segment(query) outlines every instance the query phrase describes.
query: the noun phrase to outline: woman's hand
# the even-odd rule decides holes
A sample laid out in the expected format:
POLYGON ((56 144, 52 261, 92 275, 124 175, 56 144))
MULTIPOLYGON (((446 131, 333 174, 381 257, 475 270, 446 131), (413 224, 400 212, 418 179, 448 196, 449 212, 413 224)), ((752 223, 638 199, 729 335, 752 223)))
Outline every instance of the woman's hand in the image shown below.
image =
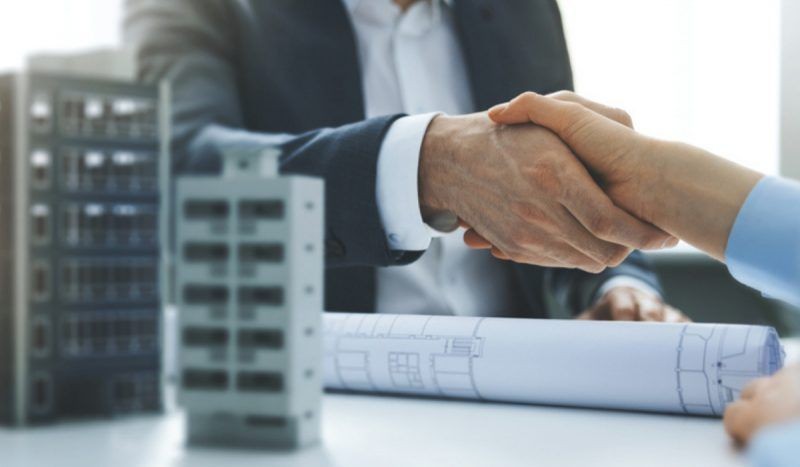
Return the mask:
POLYGON ((724 423, 726 430, 738 444, 746 444, 762 428, 766 426, 790 421, 796 419, 800 419, 800 365, 797 364, 783 369, 771 377, 755 380, 745 387, 741 394, 741 398, 727 407, 724 416, 724 423))

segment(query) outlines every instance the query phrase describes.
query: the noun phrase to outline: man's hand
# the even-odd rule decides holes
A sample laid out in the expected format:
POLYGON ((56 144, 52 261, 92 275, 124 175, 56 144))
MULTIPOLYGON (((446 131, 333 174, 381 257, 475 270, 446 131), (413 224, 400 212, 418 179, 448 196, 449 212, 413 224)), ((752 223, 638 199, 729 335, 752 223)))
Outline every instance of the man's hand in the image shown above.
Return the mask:
POLYGON ((800 418, 800 365, 794 365, 783 369, 770 378, 762 378, 752 382, 742 391, 740 400, 728 405, 724 415, 724 424, 727 431, 738 444, 746 444, 758 430, 768 425, 786 422, 800 418))
POLYGON ((482 113, 456 117, 440 116, 432 121, 424 140, 420 158, 419 191, 421 207, 426 210, 452 212, 490 244, 494 255, 516 261, 554 267, 577 267, 590 272, 598 272, 621 263, 633 248, 647 249, 660 248, 674 244, 674 239, 656 228, 635 218, 615 205, 597 185, 587 170, 561 140, 548 130, 532 125, 496 126, 482 113))
POLYGON ((644 158, 653 141, 633 130, 630 118, 626 112, 591 101, 568 91, 561 91, 547 96, 542 96, 529 92, 522 94, 506 104, 500 104, 489 110, 489 117, 497 123, 504 124, 536 123, 554 131, 575 153, 599 179, 604 190, 621 206, 642 220, 653 221, 647 207, 655 201, 642 196, 647 193, 645 187, 653 185, 652 177, 658 177, 660 172, 654 161, 644 158))
POLYGON ((622 286, 611 289, 605 293, 595 305, 579 315, 576 319, 597 320, 638 321, 667 322, 690 322, 689 318, 678 310, 664 303, 660 296, 631 287, 622 286))

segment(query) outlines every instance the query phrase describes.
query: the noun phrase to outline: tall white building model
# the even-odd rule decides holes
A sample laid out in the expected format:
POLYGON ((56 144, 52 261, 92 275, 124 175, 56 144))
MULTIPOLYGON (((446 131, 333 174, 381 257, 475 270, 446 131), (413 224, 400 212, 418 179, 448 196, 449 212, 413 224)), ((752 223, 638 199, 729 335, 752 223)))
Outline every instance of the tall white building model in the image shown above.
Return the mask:
POLYGON ((321 318, 323 299, 323 181, 306 176, 278 176, 278 151, 270 149, 258 154, 232 151, 225 155, 223 175, 182 177, 177 180, 175 197, 176 227, 176 298, 179 311, 179 358, 180 376, 179 399, 186 411, 189 443, 292 449, 318 440, 321 397, 321 318))

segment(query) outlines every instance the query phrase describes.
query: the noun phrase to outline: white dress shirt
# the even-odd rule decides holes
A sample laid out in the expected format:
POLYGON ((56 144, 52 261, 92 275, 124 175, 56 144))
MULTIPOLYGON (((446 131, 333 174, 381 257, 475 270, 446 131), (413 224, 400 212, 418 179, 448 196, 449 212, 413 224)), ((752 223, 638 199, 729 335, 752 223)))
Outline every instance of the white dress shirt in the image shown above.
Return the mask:
MULTIPOLYGON (((377 280, 377 311, 384 313, 487 315, 520 313, 509 268, 493 258, 488 252, 471 250, 462 241, 463 229, 444 235, 435 233, 423 222, 419 208, 417 177, 420 147, 429 123, 437 113, 461 114, 475 111, 470 92, 468 77, 448 0, 418 0, 404 12, 391 0, 344 0, 354 28, 360 61, 366 116, 371 117, 404 112, 410 115, 397 120, 388 131, 379 154, 376 185, 377 202, 390 248, 397 250, 426 250, 419 260, 409 265, 379 269, 377 280)), ((618 278, 609 282, 621 285, 618 278)))

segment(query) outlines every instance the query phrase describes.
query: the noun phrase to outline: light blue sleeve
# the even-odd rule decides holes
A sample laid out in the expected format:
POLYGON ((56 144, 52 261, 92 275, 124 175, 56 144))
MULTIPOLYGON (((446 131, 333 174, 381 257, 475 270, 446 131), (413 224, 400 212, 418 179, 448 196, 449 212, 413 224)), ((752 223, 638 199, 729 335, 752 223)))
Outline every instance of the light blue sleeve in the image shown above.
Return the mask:
POLYGON ((748 456, 753 467, 795 467, 800 465, 800 422, 769 427, 759 432, 751 442, 748 451, 748 456))
MULTIPOLYGON (((737 280, 759 290, 766 295, 800 305, 800 183, 774 177, 766 177, 755 186, 739 212, 729 237, 725 256, 729 270, 737 280)), ((800 421, 791 424, 769 427, 758 434, 751 443, 748 454, 753 465, 757 467, 792 467, 800 465, 800 421)))
POLYGON ((767 296, 777 298, 795 304, 800 304, 800 183, 776 177, 765 177, 754 187, 739 212, 729 237, 725 255, 728 268, 736 279, 760 291, 767 296))

